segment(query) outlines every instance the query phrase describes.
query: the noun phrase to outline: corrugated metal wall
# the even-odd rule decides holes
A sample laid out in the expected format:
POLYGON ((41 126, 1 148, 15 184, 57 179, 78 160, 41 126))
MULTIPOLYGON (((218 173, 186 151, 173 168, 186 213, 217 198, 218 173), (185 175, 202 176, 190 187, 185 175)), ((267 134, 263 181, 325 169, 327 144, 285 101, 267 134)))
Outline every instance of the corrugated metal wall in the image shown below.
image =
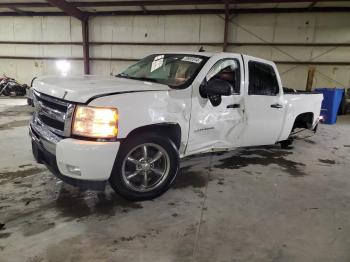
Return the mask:
MULTIPOLYGON (((338 86, 349 87, 350 81, 350 45, 337 47, 332 44, 350 44, 350 20, 348 13, 305 13, 303 14, 242 14, 233 17, 229 26, 228 41, 234 45, 229 45, 229 51, 245 53, 251 55, 282 62, 278 64, 285 86, 300 89, 305 89, 308 65, 295 65, 286 63, 300 61, 327 62, 336 62, 336 65, 316 65, 315 86, 338 86), (290 43, 307 44, 303 46, 266 45, 266 43, 290 43), (236 46, 237 43, 249 43, 249 45, 236 46), (329 43, 326 47, 315 45, 329 43)), ((94 59, 107 59, 91 61, 92 74, 115 74, 129 65, 132 61, 116 61, 116 59, 138 59, 148 54, 157 52, 179 50, 198 50, 202 44, 207 51, 222 51, 220 44, 223 40, 224 23, 223 16, 217 15, 176 15, 171 16, 143 16, 95 17, 90 19, 90 41, 93 43, 90 48, 90 56, 94 59), (135 43, 126 45, 110 44, 120 42, 135 43), (149 45, 140 45, 136 43, 149 43, 149 45), (187 45, 176 45, 176 43, 187 43, 187 45)), ((0 57, 12 56, 27 57, 64 58, 72 59, 72 74, 81 74, 83 70, 83 60, 76 60, 82 57, 82 46, 76 43, 81 41, 81 23, 74 18, 64 17, 0 17, 0 57), (2 41, 49 42, 64 42, 64 44, 51 45, 27 44, 1 44, 2 41)), ((29 82, 33 76, 57 73, 54 59, 2 59, 0 61, 0 72, 17 78, 23 82, 29 82)))

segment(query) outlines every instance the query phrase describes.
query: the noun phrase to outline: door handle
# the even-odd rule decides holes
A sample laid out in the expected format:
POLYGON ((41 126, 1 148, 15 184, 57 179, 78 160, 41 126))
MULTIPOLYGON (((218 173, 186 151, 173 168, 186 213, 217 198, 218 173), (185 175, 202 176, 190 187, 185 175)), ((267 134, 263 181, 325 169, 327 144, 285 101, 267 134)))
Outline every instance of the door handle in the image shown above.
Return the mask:
POLYGON ((231 105, 227 105, 227 108, 240 108, 240 104, 229 104, 231 105))
POLYGON ((278 108, 283 108, 283 105, 276 103, 277 104, 273 104, 269 107, 274 108, 280 109, 278 108))

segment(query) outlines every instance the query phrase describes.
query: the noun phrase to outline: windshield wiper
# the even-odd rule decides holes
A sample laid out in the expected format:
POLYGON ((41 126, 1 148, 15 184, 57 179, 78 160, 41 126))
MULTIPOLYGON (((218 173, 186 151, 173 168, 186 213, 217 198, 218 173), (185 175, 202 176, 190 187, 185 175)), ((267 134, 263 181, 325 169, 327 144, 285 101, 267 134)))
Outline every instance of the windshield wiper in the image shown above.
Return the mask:
POLYGON ((120 73, 115 76, 117 77, 125 78, 129 78, 131 77, 127 74, 124 73, 120 73))
POLYGON ((159 80, 153 78, 143 77, 130 77, 128 78, 136 80, 145 81, 159 83, 159 80))
POLYGON ((135 80, 144 81, 159 83, 163 83, 157 79, 145 77, 134 77, 124 73, 120 73, 115 76, 117 77, 131 79, 135 80))
POLYGON ((118 75, 117 76, 117 77, 121 77, 135 80, 144 81, 159 83, 160 83, 160 81, 156 79, 152 78, 142 77, 133 77, 129 75, 125 74, 120 74, 118 75))

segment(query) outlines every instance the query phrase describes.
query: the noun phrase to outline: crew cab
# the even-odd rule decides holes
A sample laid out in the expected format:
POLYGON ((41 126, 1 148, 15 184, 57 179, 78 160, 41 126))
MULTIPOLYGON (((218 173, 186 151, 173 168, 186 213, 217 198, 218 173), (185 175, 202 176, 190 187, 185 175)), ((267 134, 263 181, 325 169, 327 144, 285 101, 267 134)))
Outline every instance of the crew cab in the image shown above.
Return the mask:
POLYGON ((84 188, 103 190, 108 182, 117 193, 130 200, 141 200, 154 198, 165 192, 172 184, 178 172, 180 159, 193 154, 214 151, 225 151, 240 147, 267 145, 279 143, 286 146, 291 142, 290 135, 298 128, 316 130, 323 96, 315 93, 295 92, 283 88, 278 70, 273 62, 245 55, 233 53, 217 53, 196 52, 192 53, 166 53, 150 55, 131 66, 116 76, 105 77, 88 75, 80 76, 52 76, 38 77, 33 84, 33 99, 36 110, 31 121, 29 133, 31 137, 33 153, 37 161, 45 164, 52 173, 67 183, 84 188))

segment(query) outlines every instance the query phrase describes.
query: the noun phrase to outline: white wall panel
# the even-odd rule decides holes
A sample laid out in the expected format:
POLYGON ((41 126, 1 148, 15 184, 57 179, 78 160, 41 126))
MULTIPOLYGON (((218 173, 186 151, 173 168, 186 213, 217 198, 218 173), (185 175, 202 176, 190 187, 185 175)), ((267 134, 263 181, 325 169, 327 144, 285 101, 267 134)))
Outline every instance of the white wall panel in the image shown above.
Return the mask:
MULTIPOLYGON (((45 57, 62 57, 66 58, 71 57, 71 48, 70 46, 58 45, 44 45, 42 51, 44 52, 41 54, 45 57)), ((80 54, 79 56, 81 56, 80 54)))
POLYGON ((303 47, 283 46, 279 46, 275 48, 271 47, 271 58, 269 59, 276 61, 306 61, 310 60, 312 55, 313 47, 309 47, 301 46, 303 47))
POLYGON ((16 45, 8 44, 0 44, 0 56, 15 56, 16 52, 16 45))
POLYGON ((37 41, 42 39, 42 33, 41 29, 42 21, 42 17, 16 17, 12 19, 13 21, 13 28, 14 40, 17 41, 37 41))
POLYGON ((200 26, 200 16, 165 16, 165 42, 199 42, 200 36, 199 38, 200 26))
POLYGON ((79 20, 72 18, 70 18, 70 41, 75 42, 81 42, 82 40, 82 29, 81 22, 79 20))
POLYGON ((306 86, 308 71, 308 67, 306 66, 302 66, 288 65, 278 64, 277 66, 279 70, 281 77, 282 83, 284 87, 292 88, 301 90, 305 90, 306 86), (298 77, 295 76, 297 75, 298 77))
POLYGON ((0 17, 0 41, 14 41, 14 17, 10 17, 2 16, 4 17, 0 17))
POLYGON ((319 87, 345 87, 343 86, 349 87, 350 85, 350 66, 317 66, 317 71, 315 75, 315 81, 314 86, 319 87))
POLYGON ((210 15, 201 15, 200 18, 200 23, 199 28, 200 26, 199 42, 215 42, 213 43, 221 42, 223 41, 224 27, 224 21, 222 17, 210 15))
POLYGON ((115 21, 115 26, 113 30, 113 41, 118 42, 132 42, 133 40, 133 24, 134 18, 133 16, 130 16, 126 17, 112 17, 115 21))
POLYGON ((312 57, 313 61, 323 61, 325 62, 330 61, 349 62, 350 60, 350 47, 340 47, 336 48, 332 47, 314 47, 312 53, 312 57))
POLYGON ((5 59, 0 59, 0 75, 6 74, 6 75, 11 77, 15 77, 17 76, 16 67, 17 60, 5 59))
MULTIPOLYGON (((137 43, 157 42, 162 43, 191 42, 196 44, 187 46, 177 45, 156 45, 152 46, 134 45, 90 45, 90 55, 94 58, 113 58, 138 59, 152 53, 157 53, 167 51, 197 51, 200 47, 200 43, 212 42, 219 43, 223 41, 224 23, 223 15, 173 15, 171 16, 146 16, 94 17, 90 18, 90 41, 107 42, 133 42, 137 43)), ((252 43, 270 42, 281 43, 341 43, 350 42, 350 22, 349 15, 345 13, 305 14, 244 14, 233 17, 233 23, 229 23, 228 38, 229 42, 240 43, 248 42, 252 43)), ((0 17, 0 41, 27 41, 82 42, 81 22, 76 19, 67 17, 0 17)), ((229 46, 229 51, 243 53, 268 59, 280 61, 294 61, 288 54, 299 60, 308 60, 320 56, 315 61, 329 62, 328 61, 350 62, 350 47, 317 47, 283 46, 276 47, 268 46, 229 46)), ((82 57, 82 46, 76 45, 18 45, 0 44, 0 56, 59 57, 63 58, 82 57)), ((0 59, 0 74, 5 73, 27 83, 35 74, 53 74, 58 73, 53 60, 22 60, 0 59)), ((333 86, 340 85, 349 86, 350 66, 317 66, 315 86, 333 86)), ((305 88, 308 66, 280 65, 279 69, 283 70, 295 68, 282 76, 285 85, 294 88, 305 88)), ((133 62, 115 61, 95 61, 91 62, 91 73, 96 74, 116 74, 125 68, 133 62)), ((72 60, 72 74, 83 74, 83 62, 72 60)), ((221 46, 203 46, 205 50, 214 52, 223 50, 221 46)))
POLYGON ((43 46, 33 45, 16 45, 15 48, 15 56, 24 56, 41 57, 42 55, 42 50, 43 46))
POLYGON ((91 41, 109 42, 113 41, 113 30, 116 26, 113 17, 104 17, 104 19, 98 18, 94 18, 90 23, 90 37, 91 41))
MULTIPOLYGON (((14 77, 20 82, 29 84, 34 76, 49 75, 56 75, 60 73, 56 67, 55 61, 51 60, 24 60, 4 59, 0 59, 0 73, 5 74, 9 76, 14 77)), ((70 74, 75 75, 81 74, 83 70, 83 61, 70 61, 71 65, 71 69, 70 74)))
POLYGON ((272 42, 273 41, 275 21, 275 14, 261 14, 257 15, 253 14, 247 14, 243 15, 240 15, 232 20, 239 25, 231 24, 230 27, 230 32, 233 28, 237 32, 231 36, 228 41, 235 42, 263 42, 259 39, 264 39, 264 41, 272 42))
POLYGON ((110 75, 111 71, 111 62, 109 61, 91 61, 90 66, 92 68, 90 68, 94 75, 110 75))
POLYGON ((297 14, 280 14, 276 15, 275 32, 273 41, 279 43, 308 43, 312 42, 314 38, 315 28, 315 14, 297 14))
POLYGON ((350 42, 350 17, 349 13, 337 13, 323 14, 321 13, 316 15, 316 23, 315 42, 337 42, 341 43, 350 42))
POLYGON ((72 20, 68 17, 43 17, 42 28, 42 41, 71 41, 71 27, 70 20, 72 20))
POLYGON ((81 57, 83 52, 83 50, 82 46, 75 45, 71 45, 69 48, 71 49, 71 56, 74 57, 81 57))
POLYGON ((123 71, 134 62, 122 61, 92 61, 91 64, 92 69, 95 75, 115 75, 123 71))
POLYGON ((111 58, 112 56, 112 46, 110 45, 95 45, 90 47, 90 56, 93 57, 107 58, 111 58))
POLYGON ((251 55, 252 56, 259 57, 264 59, 271 60, 272 48, 268 46, 246 46, 232 47, 232 46, 228 48, 228 51, 233 52, 251 55))
POLYGON ((164 42, 165 38, 165 17, 163 16, 150 16, 146 17, 142 16, 135 16, 134 19, 133 28, 132 33, 133 31, 133 41, 136 42, 164 42))

